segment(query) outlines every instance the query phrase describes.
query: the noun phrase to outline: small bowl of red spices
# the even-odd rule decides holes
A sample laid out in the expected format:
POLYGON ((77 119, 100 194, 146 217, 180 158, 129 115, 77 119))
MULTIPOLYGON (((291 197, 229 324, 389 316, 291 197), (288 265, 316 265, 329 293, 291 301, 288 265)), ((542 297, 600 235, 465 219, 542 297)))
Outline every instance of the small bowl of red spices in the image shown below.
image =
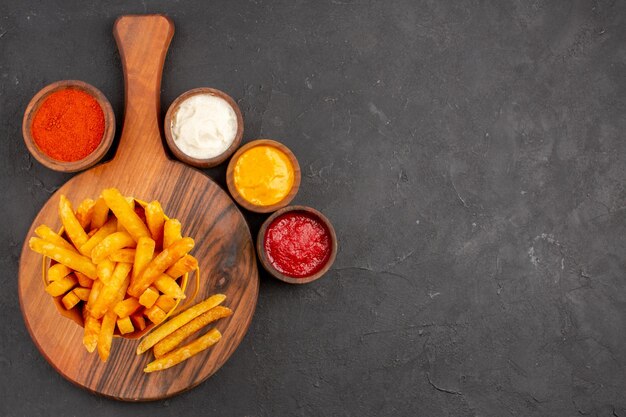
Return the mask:
POLYGON ((295 284, 303 284, 311 282, 320 278, 328 271, 335 259, 337 251, 337 238, 333 227, 329 220, 320 212, 312 208, 304 206, 288 206, 277 211, 264 222, 257 237, 257 252, 262 265, 273 276, 285 282, 295 284))
POLYGON ((43 165, 53 170, 64 172, 75 172, 91 167, 101 160, 109 149, 113 141, 115 132, 115 117, 110 103, 100 90, 89 84, 78 80, 65 80, 53 83, 43 88, 32 98, 25 111, 22 128, 25 144, 32 155, 43 165))

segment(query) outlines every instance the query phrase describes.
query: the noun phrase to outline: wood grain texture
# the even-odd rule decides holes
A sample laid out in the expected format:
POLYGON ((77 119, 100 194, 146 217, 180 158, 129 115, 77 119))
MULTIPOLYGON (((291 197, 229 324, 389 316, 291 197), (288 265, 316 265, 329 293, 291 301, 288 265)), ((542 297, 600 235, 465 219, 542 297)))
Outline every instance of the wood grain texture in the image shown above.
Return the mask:
POLYGON ((124 126, 116 156, 111 162, 97 166, 73 178, 54 193, 35 218, 27 236, 21 255, 18 287, 20 303, 27 327, 36 345, 51 365, 68 380, 93 392, 117 399, 131 401, 143 401, 161 399, 194 387, 218 370, 239 345, 251 322, 258 294, 258 274, 253 242, 245 220, 229 196, 208 177, 194 169, 168 159, 164 154, 158 124, 158 116, 161 74, 165 57, 174 29, 172 22, 164 16, 122 16, 115 22, 114 33, 122 60, 125 78, 126 102, 124 126), (193 254, 200 262, 202 279, 197 301, 215 293, 224 293, 228 297, 224 304, 234 310, 234 315, 215 324, 224 337, 215 346, 181 364, 166 371, 144 374, 143 369, 152 358, 152 353, 136 356, 135 351, 138 341, 115 338, 108 363, 102 363, 96 354, 88 354, 82 345, 82 328, 58 313, 52 299, 45 293, 41 279, 41 257, 29 250, 27 242, 35 227, 43 223, 55 228, 60 226, 57 211, 59 196, 64 193, 73 202, 96 197, 104 187, 118 187, 123 194, 149 201, 159 199, 167 215, 180 219, 184 233, 197 241, 193 254))

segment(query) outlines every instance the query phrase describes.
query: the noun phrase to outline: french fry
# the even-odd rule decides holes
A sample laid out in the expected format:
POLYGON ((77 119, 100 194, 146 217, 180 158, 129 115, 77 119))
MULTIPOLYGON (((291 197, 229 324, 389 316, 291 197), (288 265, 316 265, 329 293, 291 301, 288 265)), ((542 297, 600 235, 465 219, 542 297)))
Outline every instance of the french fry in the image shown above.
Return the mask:
POLYGON ((74 291, 69 291, 66 295, 62 297, 62 303, 67 310, 69 310, 76 306, 81 300, 74 291))
POLYGON ((84 230, 90 225, 93 214, 93 210, 95 203, 95 201, 91 199, 84 199, 79 205, 76 210, 75 214, 78 221, 81 226, 84 230))
POLYGON ((144 316, 140 313, 136 313, 138 314, 133 314, 129 316, 134 326, 134 328, 138 331, 142 331, 146 328, 146 324, 144 316))
POLYGON ((198 267, 198 262, 196 258, 191 255, 187 254, 179 260, 166 270, 166 274, 170 276, 175 279, 180 277, 186 273, 190 272, 194 270, 198 267))
POLYGON ((98 297, 101 290, 102 290, 103 284, 100 280, 96 279, 92 287, 86 306, 86 310, 90 313, 98 297))
POLYGON ((40 238, 32 237, 29 241, 29 246, 31 250, 51 258, 58 262, 67 266, 72 269, 83 273, 90 278, 94 279, 97 276, 96 267, 91 261, 91 260, 75 252, 46 241, 40 238))
POLYGON ((79 288, 75 288, 71 291, 82 301, 83 301, 87 302, 90 294, 91 293, 91 289, 90 288, 78 287, 79 288))
POLYGON ((75 215, 70 202, 64 195, 61 195, 59 205, 58 212, 66 233, 70 240, 76 248, 80 248, 89 239, 87 234, 79 222, 75 215))
POLYGON ((140 304, 147 308, 151 308, 155 303, 159 297, 159 293, 157 289, 151 286, 145 290, 139 298, 139 304, 140 304))
POLYGON ((121 249, 116 251, 109 255, 109 259, 115 262, 119 262, 134 263, 135 258, 136 250, 131 248, 121 249))
POLYGON ((147 227, 126 200, 117 189, 113 188, 102 190, 102 196, 111 210, 117 217, 118 221, 127 231, 136 242, 141 236, 149 237, 151 236, 147 227))
POLYGON ((118 229, 116 227, 117 221, 114 217, 97 230, 89 239, 86 243, 79 248, 79 252, 84 255, 90 257, 93 249, 108 236, 113 233, 118 229))
MULTIPOLYGON (((117 316, 112 308, 103 316, 101 330, 98 336, 98 342, 97 347, 100 358, 103 362, 106 362, 109 356, 114 332, 117 319, 117 316)), ((114 296, 111 304, 114 305, 123 299, 130 279, 129 273, 126 271, 126 276, 121 286, 117 290, 117 292, 114 296)), ((121 263, 117 265, 129 265, 127 264, 121 263)), ((126 267, 122 267, 124 270, 126 267)))
POLYGON ((175 219, 169 219, 164 222, 163 237, 163 249, 169 248, 173 243, 181 239, 182 239, 181 230, 182 226, 179 220, 175 219))
POLYGON ((126 232, 115 232, 104 238, 99 244, 95 246, 91 252, 92 261, 97 264, 101 262, 111 254, 120 249, 128 247, 134 247, 136 244, 134 239, 126 232))
POLYGON ((124 294, 129 281, 129 274, 133 264, 123 263, 117 263, 114 271, 111 277, 109 284, 105 284, 100 291, 98 297, 90 311, 92 316, 99 319, 104 316, 109 309, 112 311, 116 303, 117 293, 124 287, 124 294))
POLYGON ((72 272, 72 269, 62 264, 58 263, 49 267, 47 276, 49 281, 55 281, 66 276, 72 272))
POLYGON ((82 273, 77 271, 74 271, 75 274, 78 280, 79 285, 82 287, 88 288, 88 289, 92 288, 93 284, 93 280, 88 277, 82 273))
POLYGON ((84 321, 84 327, 83 344, 88 352, 92 353, 96 348, 101 327, 101 322, 93 317, 91 315, 87 314, 84 321))
POLYGON ((167 369, 178 364, 203 351, 215 344, 221 339, 221 333, 216 329, 212 329, 204 335, 188 344, 175 350, 168 354, 148 364, 144 370, 147 373, 167 369))
POLYGON ((123 318, 128 316, 136 312, 141 306, 138 300, 134 297, 130 297, 117 303, 114 308, 114 311, 119 318, 123 318))
POLYGON ((106 203, 102 197, 101 197, 96 200, 93 209, 93 213, 91 221, 91 229, 98 229, 102 227, 107 221, 109 209, 106 203))
POLYGON ((104 285, 109 285, 116 265, 116 263, 108 259, 105 259, 96 265, 98 278, 104 285))
POLYGON ((158 306, 154 305, 153 306, 145 310, 145 314, 152 322, 156 324, 160 324, 163 320, 165 320, 167 314, 160 308, 158 306))
POLYGON ((159 291, 176 299, 182 299, 186 298, 185 293, 175 280, 169 276, 165 274, 161 274, 155 281, 153 284, 159 291))
POLYGON ((163 231, 165 219, 165 215, 162 207, 159 202, 155 200, 146 205, 145 209, 146 221, 149 230, 154 241, 162 246, 163 235, 163 231))
POLYGON ((143 353, 167 336, 190 321, 214 307, 222 303, 226 298, 226 296, 222 294, 216 294, 197 304, 185 310, 169 320, 169 321, 158 327, 144 338, 140 343, 137 349, 137 354, 143 353))
POLYGON ((124 317, 126 318, 121 318, 117 320, 117 326, 120 331, 120 334, 126 334, 131 333, 134 331, 134 327, 130 318, 131 317, 124 317))
POLYGON ((160 275, 177 261, 189 252, 194 246, 194 240, 187 237, 179 240, 174 243, 169 247, 165 249, 148 264, 140 275, 133 281, 128 290, 129 294, 136 297, 140 296, 160 275))
POLYGON ((152 238, 146 237, 141 237, 137 242, 136 252, 134 260, 133 269, 131 279, 131 286, 137 277, 144 269, 150 262, 154 258, 155 242, 152 238))
POLYGON ((52 243, 58 246, 72 251, 76 251, 73 245, 66 240, 51 229, 45 225, 39 225, 35 230, 35 234, 47 242, 52 243))
POLYGON ((156 344, 153 349, 154 356, 158 359, 177 347, 181 342, 207 325, 222 318, 232 315, 232 310, 226 307, 221 306, 217 306, 202 314, 169 335, 156 344))
POLYGON ((115 330, 116 320, 116 316, 114 312, 107 312, 102 319, 101 329, 99 333, 98 338, 97 346, 98 354, 103 362, 107 361, 109 356, 112 343, 113 335, 115 330))
POLYGON ((163 294, 161 295, 160 295, 156 301, 155 305, 156 305, 160 308, 167 313, 168 312, 173 309, 176 304, 177 300, 172 297, 168 295, 163 294))
POLYGON ((77 284, 77 280, 73 274, 71 274, 52 282, 46 286, 45 291, 49 293, 51 296, 56 297, 64 294, 73 288, 77 284))

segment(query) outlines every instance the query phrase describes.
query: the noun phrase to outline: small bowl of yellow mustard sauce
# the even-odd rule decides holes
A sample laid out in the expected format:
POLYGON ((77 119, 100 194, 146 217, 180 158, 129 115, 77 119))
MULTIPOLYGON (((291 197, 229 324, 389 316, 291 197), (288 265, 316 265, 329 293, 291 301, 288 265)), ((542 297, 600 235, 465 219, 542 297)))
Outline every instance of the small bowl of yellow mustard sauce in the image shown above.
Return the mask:
POLYGON ((228 189, 237 203, 248 210, 260 213, 267 213, 275 211, 288 205, 296 195, 300 186, 301 174, 298 162, 294 154, 284 145, 276 141, 267 139, 260 139, 248 143, 240 148, 231 159, 228 166, 226 176, 228 189))

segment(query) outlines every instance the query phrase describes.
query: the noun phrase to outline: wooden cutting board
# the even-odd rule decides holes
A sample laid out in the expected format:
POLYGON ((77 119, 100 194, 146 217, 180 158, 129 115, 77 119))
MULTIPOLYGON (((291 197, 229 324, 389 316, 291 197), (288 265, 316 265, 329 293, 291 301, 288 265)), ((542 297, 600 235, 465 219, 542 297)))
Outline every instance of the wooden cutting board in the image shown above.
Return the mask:
POLYGON ((165 155, 159 127, 160 89, 163 64, 174 30, 172 21, 161 15, 123 16, 116 21, 113 32, 120 52, 125 78, 125 117, 120 142, 114 159, 74 177, 54 193, 35 218, 23 245, 20 262, 18 287, 20 304, 27 327, 37 347, 50 364, 68 380, 93 392, 120 400, 141 401, 162 399, 192 388, 206 379, 219 369, 239 345, 249 326, 255 309, 259 283, 254 247, 249 229, 241 213, 228 195, 209 178, 199 171, 169 159, 165 155), (96 198, 103 188, 116 187, 124 194, 146 201, 159 200, 168 216, 178 218, 183 226, 183 235, 194 237, 196 245, 192 253, 200 261, 201 281, 197 302, 214 293, 224 293, 228 297, 224 304, 234 310, 234 315, 215 324, 224 336, 215 346, 181 364, 166 371, 144 374, 143 369, 152 358, 151 351, 137 357, 135 351, 139 340, 114 339, 110 359, 103 364, 96 353, 88 354, 82 344, 83 328, 60 315, 52 300, 44 290, 41 275, 41 256, 31 251, 27 243, 37 225, 46 224, 54 229, 61 226, 57 213, 59 197, 63 193, 76 205, 85 198, 96 198))

